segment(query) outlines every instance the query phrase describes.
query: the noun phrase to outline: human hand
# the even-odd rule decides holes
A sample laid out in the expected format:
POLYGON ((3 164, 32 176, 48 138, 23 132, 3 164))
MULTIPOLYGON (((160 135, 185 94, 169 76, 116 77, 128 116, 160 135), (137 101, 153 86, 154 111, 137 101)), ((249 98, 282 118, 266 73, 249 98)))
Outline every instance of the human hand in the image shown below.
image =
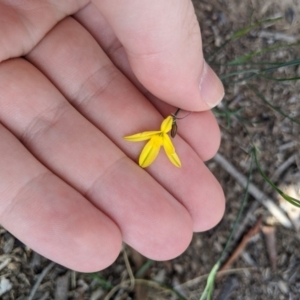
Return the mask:
POLYGON ((37 252, 71 269, 86 272, 100 270, 110 265, 119 254, 122 240, 147 257, 157 260, 171 259, 182 253, 190 242, 193 231, 204 231, 218 223, 224 212, 224 195, 218 183, 203 162, 214 155, 219 145, 220 135, 216 121, 209 109, 220 101, 224 93, 222 85, 210 68, 205 64, 202 56, 200 32, 191 2, 186 0, 170 1, 164 0, 144 1, 95 0, 92 4, 88 0, 68 1, 10 1, 0 0, 1 29, 0 34, 0 141, 0 196, 0 222, 11 233, 37 252), (141 169, 136 162, 143 145, 139 143, 134 144, 123 140, 124 136, 139 132, 158 129, 163 117, 175 112, 178 107, 195 113, 178 123, 179 129, 174 144, 183 166, 179 169, 173 166, 162 152, 148 169, 141 169))

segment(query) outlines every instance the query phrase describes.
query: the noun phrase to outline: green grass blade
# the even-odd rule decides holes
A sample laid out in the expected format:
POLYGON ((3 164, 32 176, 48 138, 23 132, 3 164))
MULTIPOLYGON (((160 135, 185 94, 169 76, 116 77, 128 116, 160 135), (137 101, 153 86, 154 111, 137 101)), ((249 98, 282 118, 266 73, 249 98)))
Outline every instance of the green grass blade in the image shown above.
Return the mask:
POLYGON ((235 65, 239 65, 246 62, 252 58, 258 55, 262 54, 266 52, 266 49, 262 49, 264 50, 258 50, 247 54, 239 57, 227 63, 228 66, 235 65))
POLYGON ((261 72, 267 72, 274 71, 282 67, 295 66, 300 65, 300 59, 298 58, 296 59, 294 59, 290 61, 281 63, 275 66, 274 66, 261 70, 261 72))
POLYGON ((287 118, 294 123, 298 125, 300 125, 300 120, 298 120, 289 116, 288 114, 284 112, 279 108, 273 105, 268 101, 266 99, 257 89, 252 86, 253 85, 247 84, 248 88, 254 92, 258 98, 262 99, 261 100, 275 111, 283 116, 287 118))
POLYGON ((251 74, 247 76, 237 80, 230 80, 230 83, 238 83, 240 82, 249 80, 258 76, 265 76, 264 73, 275 71, 278 69, 283 67, 296 66, 300 65, 300 59, 298 58, 287 62, 279 63, 267 68, 263 69, 249 69, 238 71, 237 71, 220 76, 220 79, 223 81, 228 78, 242 74, 249 74, 247 73, 251 74))
POLYGON ((233 33, 228 40, 223 43, 207 60, 209 62, 211 62, 214 57, 229 43, 234 40, 242 37, 248 33, 253 29, 265 23, 275 22, 282 19, 282 17, 277 17, 279 18, 271 18, 256 22, 233 33))
POLYGON ((230 39, 236 39, 241 37, 245 35, 251 31, 249 30, 251 30, 265 23, 275 22, 282 19, 282 17, 279 17, 275 18, 270 18, 259 21, 252 24, 240 30, 239 30, 231 35, 230 39))
POLYGON ((256 56, 276 50, 281 48, 285 48, 295 46, 300 45, 300 42, 296 42, 298 43, 284 44, 276 45, 271 47, 255 51, 239 57, 227 63, 228 66, 233 65, 239 65, 242 63, 244 63, 256 56))
POLYGON ((264 74, 260 74, 260 77, 262 77, 266 79, 280 82, 289 81, 296 81, 300 79, 300 76, 285 78, 278 78, 262 75, 264 74))
POLYGON ((240 108, 236 110, 231 110, 226 107, 221 109, 217 108, 213 108, 212 110, 213 112, 216 116, 225 117, 226 121, 226 127, 230 129, 232 116, 236 116, 245 108, 240 108))
POLYGON ((137 278, 141 278, 144 274, 150 267, 153 263, 153 260, 148 259, 136 273, 135 277, 137 278))
POLYGON ((300 200, 292 197, 286 194, 273 183, 266 175, 263 171, 259 163, 257 155, 257 148, 255 147, 254 146, 253 151, 255 161, 257 168, 260 174, 264 179, 277 193, 281 195, 282 199, 283 198, 293 205, 297 207, 300 207, 300 200))
POLYGON ((207 283, 203 292, 199 300, 205 300, 205 298, 208 300, 209 300, 212 298, 214 283, 217 272, 219 270, 220 266, 220 261, 218 261, 211 270, 207 279, 207 283))
POLYGON ((258 75, 260 71, 259 69, 250 69, 246 70, 248 69, 245 70, 237 71, 230 73, 220 76, 220 79, 223 81, 228 78, 239 75, 244 74, 249 74, 247 73, 256 74, 258 75))
POLYGON ((239 223, 247 201, 249 193, 248 192, 252 174, 253 170, 253 155, 251 152, 251 161, 249 170, 249 174, 247 179, 247 183, 245 191, 239 211, 235 221, 233 225, 233 227, 227 240, 224 248, 217 262, 211 270, 209 274, 205 288, 199 300, 204 300, 206 297, 206 300, 211 300, 212 298, 214 286, 215 278, 219 269, 230 244, 238 224, 239 223))
POLYGON ((89 275, 94 279, 96 279, 104 289, 108 290, 114 287, 113 286, 113 285, 102 277, 102 276, 97 273, 90 273, 89 275))

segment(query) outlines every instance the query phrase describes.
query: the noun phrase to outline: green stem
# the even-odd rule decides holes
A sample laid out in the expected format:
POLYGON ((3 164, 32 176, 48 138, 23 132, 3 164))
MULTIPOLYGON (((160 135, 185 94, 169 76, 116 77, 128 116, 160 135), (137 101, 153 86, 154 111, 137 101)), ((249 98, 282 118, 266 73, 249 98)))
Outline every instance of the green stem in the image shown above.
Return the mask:
POLYGON ((174 114, 172 115, 176 118, 179 113, 181 109, 179 107, 174 114))
POLYGON ((231 242, 237 226, 240 221, 243 212, 248 198, 248 192, 249 186, 251 179, 252 174, 254 157, 253 153, 251 153, 251 160, 248 178, 246 187, 241 206, 240 208, 232 229, 225 246, 217 262, 212 269, 208 277, 206 285, 204 290, 199 300, 204 300, 206 296, 206 300, 211 300, 212 298, 213 291, 215 278, 220 267, 223 259, 231 242))

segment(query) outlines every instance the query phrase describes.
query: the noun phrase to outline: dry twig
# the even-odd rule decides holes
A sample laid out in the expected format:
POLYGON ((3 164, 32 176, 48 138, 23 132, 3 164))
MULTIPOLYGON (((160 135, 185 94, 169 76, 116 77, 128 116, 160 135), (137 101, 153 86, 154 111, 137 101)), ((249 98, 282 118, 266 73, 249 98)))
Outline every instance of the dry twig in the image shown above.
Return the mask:
POLYGON ((274 173, 271 179, 273 182, 277 180, 285 170, 289 168, 294 162, 295 164, 296 159, 296 155, 294 154, 291 156, 280 165, 274 173))
POLYGON ((28 300, 32 300, 33 299, 36 292, 39 286, 46 275, 51 269, 55 264, 56 263, 52 262, 45 267, 39 276, 31 291, 30 296, 29 294, 28 300))
POLYGON ((275 228, 272 226, 263 226, 262 229, 262 231, 264 235, 266 243, 268 255, 270 262, 272 270, 276 270, 277 268, 277 258, 276 243, 275 228))
MULTIPOLYGON (((169 294, 176 295, 176 292, 170 289, 168 289, 164 287, 158 283, 154 281, 142 279, 135 279, 135 284, 139 284, 148 286, 162 291, 169 294)), ((111 289, 109 293, 105 296, 104 300, 110 300, 117 291, 122 288, 128 288, 129 284, 131 284, 131 280, 126 280, 115 286, 111 289)))
POLYGON ((259 218, 254 227, 249 230, 247 234, 245 234, 242 240, 236 248, 235 250, 226 262, 220 269, 220 271, 228 269, 231 265, 239 256, 245 248, 250 239, 259 232, 262 220, 263 219, 259 218))
POLYGON ((0 271, 2 271, 12 260, 12 258, 10 257, 9 257, 5 258, 5 259, 0 265, 0 271))
MULTIPOLYGON (((206 280, 209 275, 209 272, 208 274, 202 275, 187 281, 179 285, 173 287, 176 289, 180 287, 183 288, 191 288, 195 286, 195 285, 199 285, 202 282, 206 280)), ((217 272, 217 276, 218 278, 224 276, 233 274, 244 273, 249 273, 249 271, 253 270, 257 270, 257 268, 249 267, 247 268, 241 268, 231 269, 220 271, 217 272)))
MULTIPOLYGON (((286 228, 292 228, 292 224, 288 218, 279 207, 260 190, 252 183, 250 183, 248 189, 249 193, 258 201, 267 208, 270 213, 286 228)), ((247 178, 243 175, 230 163, 220 154, 215 154, 214 161, 216 162, 226 171, 232 176, 236 179, 236 180, 242 187, 246 188, 247 184, 247 178)))
POLYGON ((216 299, 217 300, 225 300, 230 299, 232 292, 239 288, 240 285, 236 277, 230 277, 225 283, 222 289, 216 299))
POLYGON ((135 282, 135 278, 132 271, 128 258, 125 247, 125 245, 123 245, 123 249, 122 249, 124 261, 126 266, 127 271, 129 275, 130 281, 130 290, 133 290, 135 282))

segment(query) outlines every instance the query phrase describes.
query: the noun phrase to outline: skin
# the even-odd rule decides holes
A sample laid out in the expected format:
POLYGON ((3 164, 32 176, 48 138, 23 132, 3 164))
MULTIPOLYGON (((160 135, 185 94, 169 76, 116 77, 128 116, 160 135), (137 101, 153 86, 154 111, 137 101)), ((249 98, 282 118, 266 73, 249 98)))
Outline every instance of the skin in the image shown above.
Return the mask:
POLYGON ((0 0, 0 91, 0 222, 5 228, 31 248, 52 260, 77 271, 91 272, 103 269, 112 264, 118 255, 123 241, 147 257, 157 260, 171 259, 181 254, 189 245, 193 231, 205 231, 216 225, 224 213, 224 195, 219 184, 203 162, 215 154, 220 144, 220 133, 215 119, 209 110, 222 99, 224 92, 221 82, 203 60, 200 32, 191 2, 187 0, 140 0, 56 1, 44 0, 10 1, 0 0), (193 112, 189 117, 178 121, 178 134, 173 141, 182 164, 180 169, 173 166, 162 151, 150 167, 143 169, 136 164, 144 143, 131 143, 123 140, 123 136, 150 130, 158 130, 164 117, 175 112, 177 107, 193 112))

